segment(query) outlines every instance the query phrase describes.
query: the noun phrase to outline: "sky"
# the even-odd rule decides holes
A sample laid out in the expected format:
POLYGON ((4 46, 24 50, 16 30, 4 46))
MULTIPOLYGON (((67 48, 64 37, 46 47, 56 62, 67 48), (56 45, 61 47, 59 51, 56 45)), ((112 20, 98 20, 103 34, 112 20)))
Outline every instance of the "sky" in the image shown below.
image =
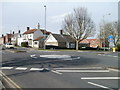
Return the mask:
POLYGON ((4 2, 0 2, 0 10, 2 14, 0 14, 0 26, 1 32, 0 30, 0 35, 3 34, 9 33, 13 31, 18 32, 18 28, 23 34, 24 30, 25 32, 27 27, 33 28, 37 28, 37 23, 40 23, 40 28, 43 29, 45 28, 45 10, 44 5, 46 5, 46 29, 51 32, 55 33, 59 33, 59 30, 62 29, 62 21, 63 21, 65 16, 68 14, 73 12, 73 9, 81 7, 84 7, 88 9, 88 12, 92 19, 95 24, 97 33, 99 30, 99 25, 103 19, 103 15, 104 16, 104 20, 107 22, 117 21, 118 19, 118 2, 107 2, 109 1, 103 2, 105 1, 101 2, 92 1, 90 2, 86 1, 86 2, 75 1, 75 0, 71 2, 72 1, 63 2, 65 1, 55 1, 49 2, 37 1, 15 2, 14 0, 11 2, 7 2, 9 1, 4 2), (107 15, 110 13, 111 13, 111 15, 107 15))

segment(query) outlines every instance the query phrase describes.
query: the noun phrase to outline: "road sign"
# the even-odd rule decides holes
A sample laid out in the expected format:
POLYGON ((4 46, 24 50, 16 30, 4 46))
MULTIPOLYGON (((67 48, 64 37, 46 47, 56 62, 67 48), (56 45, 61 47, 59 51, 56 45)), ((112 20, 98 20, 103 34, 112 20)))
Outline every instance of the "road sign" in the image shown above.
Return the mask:
POLYGON ((114 37, 111 35, 109 35, 108 38, 108 42, 114 42, 114 37))
POLYGON ((113 37, 114 36, 110 35, 109 34, 108 39, 113 38, 113 37))
POLYGON ((114 43, 115 42, 109 42, 109 47, 112 48, 115 46, 114 43))

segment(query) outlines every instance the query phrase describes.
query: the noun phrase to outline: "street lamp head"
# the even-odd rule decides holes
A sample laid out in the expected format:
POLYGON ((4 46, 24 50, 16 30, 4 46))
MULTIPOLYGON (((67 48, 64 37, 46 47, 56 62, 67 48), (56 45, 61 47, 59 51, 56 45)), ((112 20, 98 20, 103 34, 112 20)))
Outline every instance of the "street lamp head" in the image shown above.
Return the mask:
POLYGON ((111 13, 107 14, 110 15, 111 15, 111 13))
POLYGON ((46 5, 43 6, 46 7, 46 5))

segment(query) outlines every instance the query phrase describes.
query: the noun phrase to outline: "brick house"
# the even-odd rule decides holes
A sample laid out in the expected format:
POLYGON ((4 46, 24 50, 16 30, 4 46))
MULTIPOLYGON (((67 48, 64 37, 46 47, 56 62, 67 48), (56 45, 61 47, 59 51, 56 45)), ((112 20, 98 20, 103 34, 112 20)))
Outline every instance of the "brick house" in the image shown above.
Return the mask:
POLYGON ((79 43, 79 47, 83 46, 88 47, 93 47, 94 48, 98 46, 102 47, 102 43, 101 45, 99 39, 85 39, 79 43))
POLYGON ((0 44, 12 43, 11 42, 12 34, 6 34, 4 37, 3 33, 1 38, 0 36, 0 44))

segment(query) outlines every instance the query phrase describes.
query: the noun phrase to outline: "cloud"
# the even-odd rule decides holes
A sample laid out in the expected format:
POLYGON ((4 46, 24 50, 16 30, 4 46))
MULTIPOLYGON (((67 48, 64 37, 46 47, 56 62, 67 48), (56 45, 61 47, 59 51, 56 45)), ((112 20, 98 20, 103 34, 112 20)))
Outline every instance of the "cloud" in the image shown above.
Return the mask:
POLYGON ((64 13, 59 15, 49 17, 51 22, 54 23, 59 23, 63 21, 65 16, 71 13, 72 12, 66 12, 68 13, 64 13))

